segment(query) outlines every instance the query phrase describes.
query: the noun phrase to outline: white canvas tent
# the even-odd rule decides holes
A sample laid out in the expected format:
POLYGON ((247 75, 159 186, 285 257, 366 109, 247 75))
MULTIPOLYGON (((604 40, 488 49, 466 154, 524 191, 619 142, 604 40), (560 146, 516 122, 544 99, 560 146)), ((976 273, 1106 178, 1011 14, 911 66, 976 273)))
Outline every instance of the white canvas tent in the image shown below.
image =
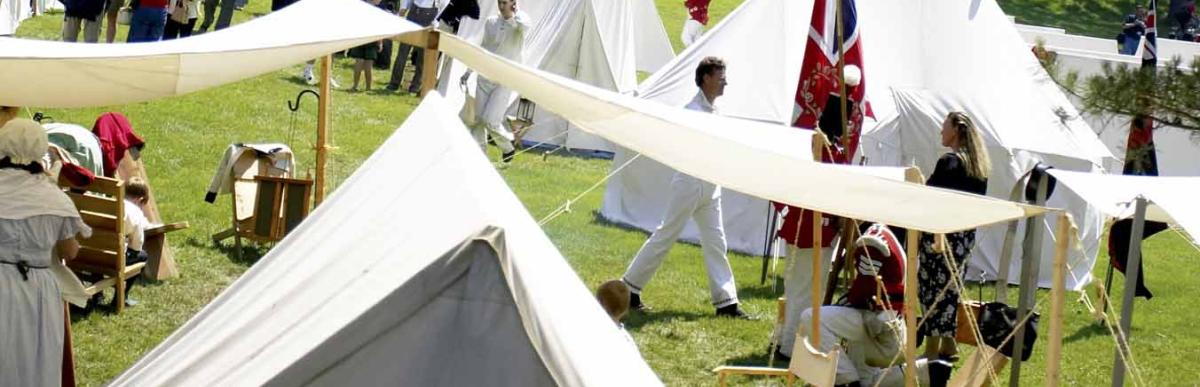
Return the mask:
POLYGON ((0 38, 0 105, 68 108, 124 104, 180 95, 248 78, 361 44, 418 30, 418 26, 363 2, 350 0, 305 0, 277 12, 223 30, 182 39, 148 43, 108 45, 0 38), (356 20, 336 28, 312 28, 312 20, 356 20))
POLYGON ((1188 234, 1192 243, 1200 246, 1200 208, 1195 205, 1195 194, 1200 191, 1200 177, 1162 177, 1111 175, 1054 170, 1050 172, 1064 187, 1075 192, 1081 197, 1098 208, 1104 215, 1117 219, 1124 219, 1133 216, 1134 208, 1133 203, 1139 195, 1149 201, 1146 213, 1146 220, 1168 223, 1177 226, 1188 234))
POLYGON ((0 0, 0 36, 13 35, 16 31, 22 21, 32 16, 32 9, 29 2, 24 0, 0 0))
MULTIPOLYGON (((624 93, 634 91, 638 71, 653 72, 675 56, 653 0, 531 0, 519 2, 518 8, 530 16, 534 28, 526 34, 524 64, 605 89, 624 93)), ((543 109, 537 109, 534 128, 525 136, 526 140, 587 150, 612 151, 611 146, 606 142, 582 131, 543 109)), ((479 20, 463 19, 458 36, 477 45, 482 38, 483 20, 498 13, 495 1, 480 1, 481 14, 479 20)), ((452 67, 443 70, 438 89, 454 107, 461 104, 464 97, 458 86, 459 78, 465 69, 461 63, 453 62, 452 67)), ((473 84, 467 92, 475 93, 473 84)))
MULTIPOLYGON (((861 153, 870 165, 899 166, 917 165, 928 175, 943 150, 934 137, 947 110, 964 110, 977 119, 983 130, 1005 140, 991 143, 996 172, 988 184, 990 195, 1006 198, 1013 182, 1039 159, 1061 168, 1089 171, 1100 167, 1111 155, 1081 119, 1061 119, 1056 112, 1074 112, 1074 108, 1043 72, 998 6, 991 0, 960 2, 928 0, 920 3, 861 0, 857 5, 864 49, 867 96, 873 106, 877 120, 866 121, 861 153)), ((716 102, 722 114, 782 124, 790 123, 812 1, 748 0, 690 48, 640 86, 641 96, 680 107, 696 90, 692 76, 696 62, 706 55, 718 55, 729 61, 727 94, 716 102), (782 42, 759 43, 761 35, 778 37, 782 42)), ((658 224, 658 214, 629 204, 656 200, 665 195, 670 170, 638 160, 608 184, 602 216, 649 230, 658 224)), ((755 255, 763 252, 767 205, 748 197, 725 197, 726 232, 730 248, 755 255)), ((1099 215, 1082 200, 1065 195, 1053 198, 1047 205, 1069 209, 1078 223, 1090 257, 1095 257, 1100 230, 1099 215)), ((983 230, 970 267, 995 279, 1004 230, 999 226, 983 230)), ((1051 220, 1045 229, 1040 286, 1050 287, 1050 266, 1054 243, 1051 220)), ((621 165, 630 155, 619 150, 613 166, 621 165)), ((1067 286, 1074 289, 1083 284, 1071 282, 1067 286)), ((1078 273, 1087 282, 1086 268, 1078 273)))
POLYGON ((405 122, 341 187, 291 234, 196 316, 114 381, 113 385, 416 385, 563 386, 662 385, 633 347, 622 335, 467 134, 451 108, 437 94, 430 94, 405 122))
MULTIPOLYGON (((527 40, 527 65, 598 87, 622 93, 632 93, 637 86, 637 71, 654 72, 673 57, 673 51, 652 0, 564 0, 556 2, 536 23, 527 40)), ((560 117, 541 109, 535 112, 535 126, 524 136, 526 140, 586 150, 613 151, 612 146, 603 140, 574 127, 560 117)))

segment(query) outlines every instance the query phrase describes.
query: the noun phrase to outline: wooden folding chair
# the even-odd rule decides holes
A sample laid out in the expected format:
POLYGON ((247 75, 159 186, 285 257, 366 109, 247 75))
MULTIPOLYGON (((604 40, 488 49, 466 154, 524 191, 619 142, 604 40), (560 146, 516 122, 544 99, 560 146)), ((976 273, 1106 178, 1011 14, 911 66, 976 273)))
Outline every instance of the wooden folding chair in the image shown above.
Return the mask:
POLYGON ((986 345, 980 345, 962 366, 959 370, 955 371, 954 375, 948 383, 948 386, 957 387, 979 387, 991 385, 990 381, 993 374, 998 374, 1007 364, 1009 359, 994 348, 986 345))
POLYGON ((820 387, 833 387, 835 383, 839 354, 842 350, 839 346, 835 346, 829 353, 823 353, 813 347, 807 338, 798 335, 794 347, 791 360, 787 369, 764 367, 720 366, 712 370, 718 375, 718 382, 721 387, 726 385, 725 380, 728 375, 750 375, 786 377, 788 387, 792 385, 796 377, 810 385, 820 387))
POLYGON ((305 180, 265 176, 254 176, 255 190, 251 217, 239 218, 238 197, 239 193, 236 184, 231 189, 233 215, 232 228, 212 236, 215 243, 232 236, 235 241, 236 252, 240 254, 243 238, 260 243, 270 243, 280 241, 306 217, 310 209, 313 181, 305 180))

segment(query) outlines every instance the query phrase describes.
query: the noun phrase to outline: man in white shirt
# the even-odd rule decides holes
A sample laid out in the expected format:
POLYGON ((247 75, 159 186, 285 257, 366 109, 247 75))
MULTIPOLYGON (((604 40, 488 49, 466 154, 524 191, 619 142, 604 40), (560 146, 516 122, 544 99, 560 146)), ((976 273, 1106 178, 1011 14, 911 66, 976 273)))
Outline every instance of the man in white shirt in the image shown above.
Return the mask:
MULTIPOLYGON (((700 230, 703 253, 712 301, 718 316, 753 319, 739 308, 734 278, 727 256, 727 245, 723 228, 721 202, 721 187, 705 181, 677 172, 671 180, 672 195, 669 200, 662 222, 641 248, 623 276, 623 280, 631 289, 631 307, 636 310, 645 310, 639 295, 651 279, 690 218, 694 219, 700 230)), ((719 57, 705 57, 696 68, 696 83, 700 90, 696 96, 685 108, 692 110, 717 113, 713 103, 717 97, 722 95, 726 84, 724 63, 719 57)))
MULTIPOLYGON (((515 137, 511 131, 504 126, 503 120, 512 96, 512 90, 482 77, 478 77, 475 98, 475 107, 476 119, 472 129, 473 134, 482 147, 486 147, 486 136, 489 131, 497 147, 503 152, 502 161, 506 163, 511 162, 515 149, 512 143, 515 137)), ((523 63, 523 55, 525 34, 531 29, 528 15, 517 10, 516 0, 498 0, 500 15, 489 17, 485 22, 481 47, 497 55, 518 63, 523 63)), ((469 69, 461 78, 461 83, 465 84, 472 73, 469 69)))

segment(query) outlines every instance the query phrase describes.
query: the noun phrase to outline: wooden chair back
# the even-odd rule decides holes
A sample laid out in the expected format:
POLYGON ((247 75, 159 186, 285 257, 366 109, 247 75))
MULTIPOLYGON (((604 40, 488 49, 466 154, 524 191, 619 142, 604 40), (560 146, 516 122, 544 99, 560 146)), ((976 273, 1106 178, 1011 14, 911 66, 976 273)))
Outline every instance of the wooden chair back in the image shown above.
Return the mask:
POLYGON ((94 182, 83 193, 70 191, 67 193, 78 209, 84 222, 93 229, 92 237, 79 240, 80 250, 76 258, 67 263, 71 268, 109 276, 114 276, 124 271, 126 246, 124 212, 124 184, 119 180, 97 176, 94 182))
POLYGON ((830 352, 824 353, 813 347, 807 337, 798 336, 792 352, 792 357, 788 367, 789 372, 812 386, 823 387, 831 387, 835 385, 839 357, 842 349, 835 345, 830 352))
POLYGON ((257 184, 257 191, 255 201, 254 219, 252 227, 253 238, 274 241, 280 240, 300 223, 308 215, 313 182, 309 180, 304 180, 264 176, 255 176, 254 179, 257 184))

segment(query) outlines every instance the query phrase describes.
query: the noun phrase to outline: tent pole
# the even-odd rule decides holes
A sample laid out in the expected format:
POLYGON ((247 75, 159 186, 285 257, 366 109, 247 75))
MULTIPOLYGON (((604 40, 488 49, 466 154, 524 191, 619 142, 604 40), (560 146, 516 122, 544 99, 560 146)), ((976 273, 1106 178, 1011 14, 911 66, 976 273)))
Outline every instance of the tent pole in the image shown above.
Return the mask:
POLYGON ((320 98, 319 97, 317 142, 315 146, 316 159, 315 189, 313 202, 315 208, 323 201, 325 194, 325 175, 328 147, 326 143, 330 119, 329 114, 331 91, 331 77, 332 55, 326 55, 321 58, 320 98))
POLYGON ((822 238, 822 213, 818 211, 811 211, 813 224, 812 247, 813 256, 812 261, 811 299, 812 307, 812 328, 809 335, 809 340, 813 346, 819 348, 820 344, 820 312, 822 300, 821 293, 821 289, 824 283, 820 280, 822 277, 822 247, 823 243, 822 238))
POLYGON ((1056 235, 1056 248, 1053 272, 1053 282, 1051 290, 1051 307, 1047 359, 1046 386, 1051 387, 1059 386, 1060 372, 1063 331, 1063 314, 1065 295, 1065 280, 1069 242, 1073 237, 1070 232, 1071 222, 1069 215, 1065 212, 1060 212, 1058 219, 1058 227, 1056 235))
POLYGON ((430 28, 426 35, 427 43, 424 48, 423 63, 423 72, 421 82, 422 87, 419 95, 423 98, 436 87, 438 69, 437 69, 439 50, 438 52, 439 32, 435 29, 430 28))
MULTIPOLYGON (((1040 267, 1040 255, 1042 243, 1042 232, 1045 215, 1038 215, 1031 218, 1027 223, 1022 259, 1021 281, 1019 287, 1017 321, 1023 321, 1036 305, 1035 301, 1040 267)), ((1013 338, 1013 355, 1011 360, 1010 387, 1019 387, 1020 381, 1021 355, 1024 350, 1025 324, 1017 324, 1013 338)), ((1043 206, 1047 199, 1048 180, 1049 175, 1044 173, 1037 183, 1037 193, 1034 205, 1043 206)))
POLYGON ((1119 345, 1116 351, 1113 370, 1112 386, 1117 387, 1123 386, 1127 366, 1122 358, 1122 352, 1127 357, 1131 352, 1130 346, 1132 317, 1134 304, 1134 299, 1141 258, 1142 236, 1144 232, 1145 216, 1147 203, 1145 198, 1137 197, 1133 223, 1131 229, 1129 250, 1125 273, 1125 280, 1121 312, 1120 331, 1124 333, 1125 341, 1118 340, 1119 345))
POLYGON ((918 283, 918 271, 917 246, 919 242, 919 231, 911 228, 907 229, 905 276, 905 284, 904 297, 906 334, 904 347, 905 359, 905 387, 917 387, 916 360, 917 356, 916 339, 917 326, 916 321, 918 314, 917 306, 919 302, 917 293, 918 283))

